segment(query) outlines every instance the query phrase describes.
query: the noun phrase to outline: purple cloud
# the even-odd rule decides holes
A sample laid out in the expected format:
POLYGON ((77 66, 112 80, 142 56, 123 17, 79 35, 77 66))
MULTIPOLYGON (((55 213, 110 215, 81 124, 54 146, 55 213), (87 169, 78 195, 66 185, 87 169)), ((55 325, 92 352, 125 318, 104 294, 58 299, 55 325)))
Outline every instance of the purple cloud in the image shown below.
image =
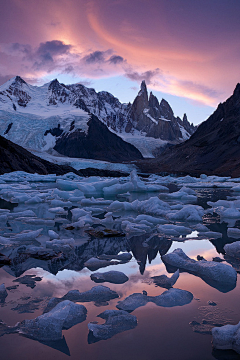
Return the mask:
POLYGON ((118 64, 123 63, 124 61, 123 57, 122 57, 118 55, 112 55, 108 60, 108 62, 115 65, 118 64))
POLYGON ((149 70, 145 72, 140 73, 135 71, 129 71, 125 73, 125 76, 131 80, 133 81, 142 82, 144 79, 147 85, 151 85, 154 83, 154 79, 157 75, 161 74, 161 72, 159 68, 154 69, 156 70, 149 70))

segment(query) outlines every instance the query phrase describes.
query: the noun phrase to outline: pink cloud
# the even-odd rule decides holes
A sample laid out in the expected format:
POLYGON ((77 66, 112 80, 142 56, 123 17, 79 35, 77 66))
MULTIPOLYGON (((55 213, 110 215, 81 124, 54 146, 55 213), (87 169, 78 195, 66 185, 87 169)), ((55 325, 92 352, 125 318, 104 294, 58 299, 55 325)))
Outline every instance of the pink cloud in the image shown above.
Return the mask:
POLYGON ((239 59, 240 61, 239 42, 240 25, 239 18, 240 3, 232 0, 204 0, 200 2, 195 0, 100 0, 41 0, 43 1, 7 0, 2 5, 0 19, 0 34, 4 34, 0 42, 0 76, 3 80, 9 74, 17 74, 34 79, 53 73, 66 73, 91 79, 121 75, 126 76, 133 81, 138 82, 145 77, 151 88, 174 95, 181 96, 213 106, 230 94, 240 78, 239 59))

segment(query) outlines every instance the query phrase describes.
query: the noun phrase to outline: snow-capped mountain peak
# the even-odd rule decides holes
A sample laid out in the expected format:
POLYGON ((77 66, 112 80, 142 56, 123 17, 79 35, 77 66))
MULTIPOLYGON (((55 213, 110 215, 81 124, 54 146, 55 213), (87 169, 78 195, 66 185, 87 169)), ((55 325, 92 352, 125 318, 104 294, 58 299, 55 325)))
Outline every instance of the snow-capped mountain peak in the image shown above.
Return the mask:
MULTIPOLYGON (((161 146, 167 142, 177 142, 187 139, 195 130, 185 116, 183 120, 175 117, 171 108, 165 99, 160 102, 152 93, 148 96, 146 82, 142 81, 140 90, 133 104, 123 104, 109 92, 103 91, 98 92, 81 84, 66 85, 61 83, 56 79, 40 87, 27 84, 19 75, 0 86, 0 110, 1 114, 0 125, 0 134, 25 147, 39 150, 54 145, 57 136, 51 134, 60 133, 49 130, 54 129, 60 129, 64 134, 78 129, 87 134, 88 130, 87 124, 91 114, 95 115, 112 131, 139 148, 139 137, 143 143, 154 143, 153 148, 161 146)), ((151 156, 151 150, 146 152, 141 149, 146 156, 151 156)))

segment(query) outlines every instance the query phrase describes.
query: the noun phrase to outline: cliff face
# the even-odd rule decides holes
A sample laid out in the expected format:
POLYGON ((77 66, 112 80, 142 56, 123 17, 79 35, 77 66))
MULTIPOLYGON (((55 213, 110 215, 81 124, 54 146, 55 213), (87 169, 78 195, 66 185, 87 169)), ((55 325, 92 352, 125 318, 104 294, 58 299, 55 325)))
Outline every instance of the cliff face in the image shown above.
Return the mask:
POLYGON ((132 145, 124 141, 118 136, 113 134, 96 116, 92 115, 88 123, 88 132, 86 133, 79 130, 73 131, 70 133, 65 133, 59 137, 54 148, 57 151, 61 154, 71 157, 88 158, 114 162, 135 160, 143 158, 139 150, 138 150, 132 145))
POLYGON ((223 103, 219 104, 216 110, 206 121, 201 124, 191 138, 184 143, 172 147, 161 154, 158 159, 151 160, 148 164, 144 162, 140 165, 142 170, 150 173, 150 169, 157 172, 184 173, 190 173, 198 175, 202 173, 209 175, 231 176, 240 177, 240 84, 237 85, 232 96, 223 103))
POLYGON ((14 171, 23 171, 31 173, 36 173, 44 175, 47 174, 53 174, 62 175, 68 172, 77 172, 69 166, 60 166, 39 158, 23 148, 19 145, 15 144, 1 136, 0 137, 0 174, 2 174, 14 171))
POLYGON ((131 131, 134 128, 145 133, 147 137, 159 138, 163 140, 179 142, 188 139, 195 130, 196 128, 188 122, 186 114, 185 113, 182 121, 179 117, 175 117, 172 109, 166 100, 162 99, 160 103, 157 98, 151 91, 149 98, 145 82, 143 81, 139 92, 132 105, 129 113, 129 117, 132 121, 131 131))

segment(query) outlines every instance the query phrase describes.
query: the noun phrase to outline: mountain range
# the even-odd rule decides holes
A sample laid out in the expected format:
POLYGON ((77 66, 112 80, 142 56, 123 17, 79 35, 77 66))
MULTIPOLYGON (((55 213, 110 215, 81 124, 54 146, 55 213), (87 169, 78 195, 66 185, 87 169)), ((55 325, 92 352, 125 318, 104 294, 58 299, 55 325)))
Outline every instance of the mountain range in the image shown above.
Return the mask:
POLYGON ((146 84, 142 82, 140 91, 132 104, 123 104, 110 93, 103 91, 97 93, 94 89, 88 88, 81 84, 68 85, 60 84, 56 79, 47 84, 39 87, 27 84, 21 77, 17 76, 0 86, 0 135, 30 150, 39 150, 48 151, 52 149, 65 156, 80 157, 112 161, 129 161, 153 156, 155 150, 168 144, 176 144, 189 138, 196 129, 187 119, 186 114, 182 119, 175 117, 173 111, 165 99, 160 102, 151 92, 149 97, 146 84))
POLYGON ((152 173, 154 168, 155 173, 163 172, 179 174, 190 174, 198 176, 201 174, 238 177, 240 176, 240 84, 238 83, 232 95, 224 102, 219 104, 216 110, 207 120, 200 124, 195 133, 188 140, 181 144, 172 147, 163 152, 157 159, 151 159, 148 161, 140 161, 138 164, 142 171, 152 173))

